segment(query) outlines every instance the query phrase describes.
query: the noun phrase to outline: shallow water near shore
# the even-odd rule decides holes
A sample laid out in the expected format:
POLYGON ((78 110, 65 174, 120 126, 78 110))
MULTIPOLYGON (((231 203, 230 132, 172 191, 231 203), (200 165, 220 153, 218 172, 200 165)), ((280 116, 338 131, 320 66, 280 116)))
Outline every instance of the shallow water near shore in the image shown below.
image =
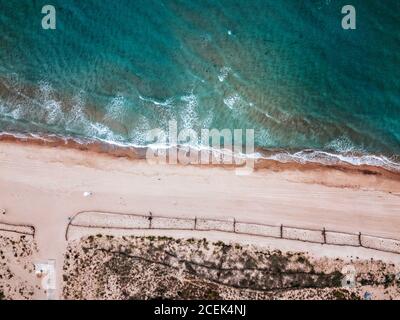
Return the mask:
POLYGON ((18 134, 54 135, 73 138, 82 142, 95 140, 120 146, 146 146, 146 131, 156 128, 167 130, 169 121, 176 120, 179 129, 191 128, 198 132, 203 128, 254 129, 256 147, 266 151, 256 155, 283 161, 335 161, 339 159, 355 164, 370 164, 397 169, 400 152, 400 72, 398 66, 400 60, 399 21, 400 2, 393 0, 383 2, 354 0, 352 4, 357 8, 357 30, 346 31, 341 28, 341 8, 348 3, 340 0, 290 1, 227 0, 221 1, 155 1, 143 0, 110 2, 94 1, 61 0, 52 2, 57 10, 57 30, 43 30, 40 25, 43 1, 3 1, 0 6, 0 131, 18 134))

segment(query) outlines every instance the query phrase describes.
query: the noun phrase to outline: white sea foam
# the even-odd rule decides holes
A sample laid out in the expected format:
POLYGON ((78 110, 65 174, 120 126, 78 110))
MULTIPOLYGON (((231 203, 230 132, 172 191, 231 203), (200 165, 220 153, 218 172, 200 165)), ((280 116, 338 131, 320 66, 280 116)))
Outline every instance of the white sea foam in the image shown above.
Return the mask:
POLYGON ((46 108, 47 113, 46 120, 48 124, 55 124, 63 120, 64 119, 64 115, 62 109, 61 102, 54 100, 48 100, 44 105, 45 110, 46 108))
POLYGON ((185 104, 184 111, 180 113, 180 115, 182 122, 182 126, 187 129, 194 128, 195 126, 198 122, 198 114, 196 108, 197 110, 198 104, 197 97, 192 92, 191 94, 184 96, 181 97, 181 100, 185 102, 185 104))
POLYGON ((224 67, 220 69, 220 72, 218 76, 219 81, 222 82, 225 80, 231 71, 231 68, 229 67, 224 67))
POLYGON ((16 108, 9 113, 9 116, 10 114, 12 118, 16 120, 23 119, 23 112, 21 108, 19 107, 16 108))
POLYGON ((349 164, 357 166, 364 165, 382 167, 389 170, 400 172, 400 163, 393 161, 387 157, 382 155, 360 155, 360 156, 349 154, 338 154, 315 150, 303 150, 295 153, 283 152, 277 153, 270 156, 263 156, 262 159, 268 159, 286 163, 289 162, 308 163, 306 162, 318 163, 326 165, 332 165, 344 163, 345 164, 349 164))
POLYGON ((240 95, 236 93, 234 94, 229 96, 223 100, 225 105, 230 109, 233 110, 236 105, 241 99, 240 95))
POLYGON ((64 120, 64 116, 62 108, 62 103, 54 98, 54 90, 51 84, 45 81, 39 81, 39 90, 37 99, 38 103, 31 106, 36 107, 33 114, 35 113, 39 115, 39 119, 41 118, 45 120, 49 124, 56 124, 64 120))
POLYGON ((152 129, 147 118, 139 114, 139 118, 138 123, 129 133, 129 139, 134 145, 138 145, 142 146, 146 145, 146 136, 148 131, 152 129))
POLYGON ((107 120, 115 120, 120 121, 124 119, 125 115, 125 110, 126 100, 123 96, 119 95, 115 96, 117 97, 112 98, 111 102, 106 106, 106 113, 104 118, 107 120))
POLYGON ((88 120, 86 115, 84 111, 85 103, 84 98, 84 94, 82 91, 80 94, 73 97, 72 102, 73 100, 73 105, 71 109, 66 118, 65 123, 67 130, 74 131, 76 131, 80 129, 80 128, 84 128, 88 125, 90 121, 88 120))
MULTIPOLYGON (((313 163, 319 163, 325 165, 348 164, 356 166, 364 165, 371 166, 381 167, 393 172, 400 172, 400 163, 382 155, 364 155, 360 156, 337 154, 315 150, 304 150, 292 153, 284 151, 275 152, 268 156, 259 152, 255 152, 250 154, 241 152, 234 153, 235 157, 245 159, 272 160, 284 163, 296 162, 303 164, 310 162, 313 163)), ((141 148, 164 149, 168 149, 172 147, 176 147, 176 145, 165 144, 161 143, 153 144, 146 144, 127 142, 120 137, 114 134, 110 134, 109 129, 98 125, 93 125, 92 129, 97 132, 102 134, 104 138, 97 137, 90 139, 81 139, 71 136, 70 137, 52 134, 46 137, 60 139, 65 141, 68 139, 74 140, 75 142, 83 145, 92 142, 100 142, 125 148, 141 148)), ((205 150, 216 155, 232 155, 232 151, 224 149, 216 149, 208 146, 197 144, 191 145, 183 144, 179 147, 188 147, 200 151, 205 150)), ((0 132, 0 136, 13 136, 20 139, 39 139, 52 141, 39 134, 28 134, 9 132, 0 132)))
POLYGON ((212 124, 214 117, 212 110, 209 110, 205 118, 203 118, 201 124, 202 122, 202 128, 205 129, 212 128, 212 124))
POLYGON ((169 107, 173 104, 174 98, 169 98, 164 101, 158 101, 155 99, 150 98, 139 95, 139 99, 146 102, 149 102, 157 106, 165 107, 169 107))
POLYGON ((107 126, 101 123, 97 122, 95 123, 90 123, 86 130, 88 131, 88 136, 99 137, 97 138, 101 139, 105 141, 112 141, 118 143, 123 143, 124 140, 125 142, 125 138, 120 135, 116 134, 107 126))
POLYGON ((356 147, 354 143, 347 137, 341 137, 332 141, 325 146, 325 149, 329 150, 333 150, 336 152, 341 153, 345 153, 356 152, 363 153, 364 151, 361 147, 356 147))
MULTIPOLYGON (((228 95, 223 101, 226 107, 227 106, 231 111, 231 115, 237 119, 243 120, 243 118, 246 118, 248 114, 249 107, 251 107, 251 102, 249 102, 239 94, 238 93, 235 93, 228 95)), ((255 107, 253 103, 253 108, 255 107)))

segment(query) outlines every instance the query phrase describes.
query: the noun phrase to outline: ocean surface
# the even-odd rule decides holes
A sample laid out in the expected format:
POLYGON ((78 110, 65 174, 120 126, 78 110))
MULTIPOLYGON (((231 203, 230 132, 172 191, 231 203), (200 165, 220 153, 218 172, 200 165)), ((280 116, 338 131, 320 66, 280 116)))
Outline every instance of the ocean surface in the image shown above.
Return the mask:
POLYGON ((400 1, 395 0, 168 0, 0 0, 0 133, 52 135, 131 146, 146 146, 146 131, 156 128, 168 129, 168 121, 176 120, 179 129, 191 128, 199 132, 202 128, 255 129, 255 147, 278 151, 273 157, 284 161, 286 156, 319 161, 333 157, 356 163, 368 163, 396 167, 400 154, 400 1), (55 5, 57 12, 57 30, 44 30, 41 26, 41 8, 47 4, 55 5), (342 30, 342 7, 350 3, 357 9, 357 30, 342 30))

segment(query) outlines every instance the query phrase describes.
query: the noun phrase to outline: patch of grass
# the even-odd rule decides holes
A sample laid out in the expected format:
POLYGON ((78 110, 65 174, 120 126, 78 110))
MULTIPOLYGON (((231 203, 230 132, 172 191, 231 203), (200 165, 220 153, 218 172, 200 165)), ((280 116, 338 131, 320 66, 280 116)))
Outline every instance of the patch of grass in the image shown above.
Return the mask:
POLYGON ((298 262, 302 264, 303 264, 307 261, 306 260, 303 256, 299 256, 297 259, 297 263, 298 262))
POLYGON ((385 276, 384 285, 385 289, 391 285, 393 282, 394 284, 395 276, 394 274, 386 274, 385 276))
POLYGON ((222 241, 218 241, 214 243, 215 246, 219 246, 224 247, 225 245, 226 244, 222 241))
POLYGON ((205 297, 208 300, 216 300, 220 299, 220 297, 217 291, 211 290, 210 290, 206 292, 205 297))
POLYGON ((334 290, 332 293, 335 299, 338 300, 347 300, 347 294, 346 296, 347 291, 339 290, 334 290))

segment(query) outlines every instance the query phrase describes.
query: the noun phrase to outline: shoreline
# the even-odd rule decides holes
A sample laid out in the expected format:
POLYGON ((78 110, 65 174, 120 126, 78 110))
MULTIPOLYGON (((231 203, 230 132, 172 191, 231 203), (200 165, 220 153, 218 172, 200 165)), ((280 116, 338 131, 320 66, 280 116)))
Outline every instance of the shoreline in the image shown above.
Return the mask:
MULTIPOLYGON (((400 163, 393 162, 393 167, 368 164, 356 164, 340 160, 341 154, 331 154, 323 151, 311 150, 302 150, 296 153, 292 153, 282 150, 276 150, 256 148, 256 153, 258 157, 254 158, 255 170, 260 170, 267 169, 279 172, 287 170, 312 171, 323 169, 330 169, 352 174, 361 174, 375 176, 380 176, 400 182, 400 163), (303 152, 309 152, 315 154, 326 154, 333 157, 331 163, 325 163, 319 161, 297 158, 293 155, 303 152), (262 153, 270 155, 267 157, 263 156, 262 153)), ((4 142, 25 145, 33 145, 56 148, 69 149, 91 152, 118 158, 126 158, 132 160, 145 160, 148 147, 144 146, 124 146, 105 142, 98 140, 81 140, 71 137, 63 137, 56 135, 43 136, 28 134, 29 135, 7 133, 0 133, 0 143, 4 142)), ((178 166, 215 167, 234 168, 238 168, 244 165, 218 163, 220 164, 185 164, 177 163, 178 166)), ((369 156, 379 158, 378 156, 371 155, 369 156)), ((355 159, 361 159, 361 156, 355 159)))

